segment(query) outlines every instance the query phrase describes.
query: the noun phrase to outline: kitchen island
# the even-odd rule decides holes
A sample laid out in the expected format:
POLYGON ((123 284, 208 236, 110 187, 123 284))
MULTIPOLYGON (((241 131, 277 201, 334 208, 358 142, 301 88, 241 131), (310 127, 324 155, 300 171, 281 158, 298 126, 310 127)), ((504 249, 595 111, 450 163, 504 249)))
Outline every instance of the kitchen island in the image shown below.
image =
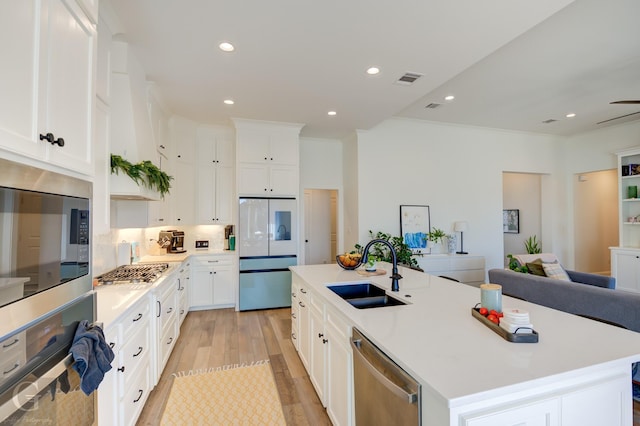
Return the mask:
MULTIPOLYGON (((369 309, 357 309, 328 289, 327 285, 338 283, 372 282, 390 293, 389 264, 385 276, 364 277, 334 265, 293 266, 294 293, 301 286, 310 294, 311 304, 324 307, 325 322, 330 315, 341 317, 351 327, 355 327, 422 385, 422 425, 501 425, 505 424, 548 425, 631 425, 633 421, 631 387, 631 363, 640 361, 640 334, 505 296, 502 307, 524 309, 530 313, 531 321, 539 335, 538 343, 511 343, 503 339, 471 315, 471 309, 480 299, 480 289, 401 267, 400 291, 392 295, 409 304, 369 309)), ((305 358, 303 341, 310 332, 301 321, 292 326, 298 333, 301 358, 309 370, 311 364, 305 358)), ((346 424, 353 422, 353 407, 346 410, 346 424)), ((330 383, 320 400, 330 401, 330 383)))

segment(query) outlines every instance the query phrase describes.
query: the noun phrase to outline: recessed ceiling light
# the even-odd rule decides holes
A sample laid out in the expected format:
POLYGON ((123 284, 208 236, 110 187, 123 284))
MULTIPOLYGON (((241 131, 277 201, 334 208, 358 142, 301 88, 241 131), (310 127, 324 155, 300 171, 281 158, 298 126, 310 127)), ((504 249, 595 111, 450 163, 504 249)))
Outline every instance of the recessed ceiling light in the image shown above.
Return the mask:
POLYGON ((369 67, 366 72, 370 75, 375 75, 379 73, 380 71, 380 69, 376 67, 369 67))
POLYGON ((451 95, 449 95, 444 98, 446 101, 450 101, 455 99, 455 96, 451 95))
POLYGON ((231 43, 227 42, 223 42, 219 44, 219 48, 224 51, 226 52, 230 52, 234 51, 235 48, 231 43))
POLYGON ((224 104, 229 105, 233 105, 235 102, 231 99, 226 99, 222 102, 224 102, 224 104))
POLYGON ((567 119, 568 118, 572 118, 576 116, 576 114, 574 113, 570 113, 566 114, 567 119))
POLYGON ((338 113, 335 111, 329 111, 327 114, 330 116, 334 116, 338 113))

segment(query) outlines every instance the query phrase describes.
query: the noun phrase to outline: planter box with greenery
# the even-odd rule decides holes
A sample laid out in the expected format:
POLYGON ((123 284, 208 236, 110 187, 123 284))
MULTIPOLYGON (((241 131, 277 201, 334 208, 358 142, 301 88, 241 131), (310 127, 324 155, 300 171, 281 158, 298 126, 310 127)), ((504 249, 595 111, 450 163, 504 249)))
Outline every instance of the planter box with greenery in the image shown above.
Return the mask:
POLYGON ((142 186, 158 192, 162 198, 169 193, 171 186, 170 182, 173 178, 162 171, 150 161, 147 160, 134 164, 118 155, 111 154, 111 174, 119 175, 121 172, 128 177, 139 186, 142 186))

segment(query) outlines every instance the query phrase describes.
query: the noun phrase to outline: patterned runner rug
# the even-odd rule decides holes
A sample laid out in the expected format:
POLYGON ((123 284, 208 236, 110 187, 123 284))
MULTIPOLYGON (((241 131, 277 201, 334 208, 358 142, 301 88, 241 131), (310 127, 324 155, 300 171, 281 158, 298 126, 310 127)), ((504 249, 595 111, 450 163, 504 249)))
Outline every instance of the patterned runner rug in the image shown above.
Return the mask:
POLYGON ((227 366, 213 369, 192 371, 174 374, 174 380, 162 418, 161 425, 286 425, 271 368, 267 359, 248 366, 243 365, 227 366))

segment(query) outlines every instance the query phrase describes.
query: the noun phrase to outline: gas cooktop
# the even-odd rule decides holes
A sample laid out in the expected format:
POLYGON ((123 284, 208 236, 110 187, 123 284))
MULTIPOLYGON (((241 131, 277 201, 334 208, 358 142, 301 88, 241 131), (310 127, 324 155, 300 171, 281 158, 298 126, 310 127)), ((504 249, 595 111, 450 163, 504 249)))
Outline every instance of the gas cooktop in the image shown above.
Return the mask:
POLYGON ((100 276, 96 277, 99 283, 104 285, 119 284, 152 283, 158 279, 169 266, 169 263, 144 263, 146 264, 124 265, 120 266, 115 269, 100 276))

